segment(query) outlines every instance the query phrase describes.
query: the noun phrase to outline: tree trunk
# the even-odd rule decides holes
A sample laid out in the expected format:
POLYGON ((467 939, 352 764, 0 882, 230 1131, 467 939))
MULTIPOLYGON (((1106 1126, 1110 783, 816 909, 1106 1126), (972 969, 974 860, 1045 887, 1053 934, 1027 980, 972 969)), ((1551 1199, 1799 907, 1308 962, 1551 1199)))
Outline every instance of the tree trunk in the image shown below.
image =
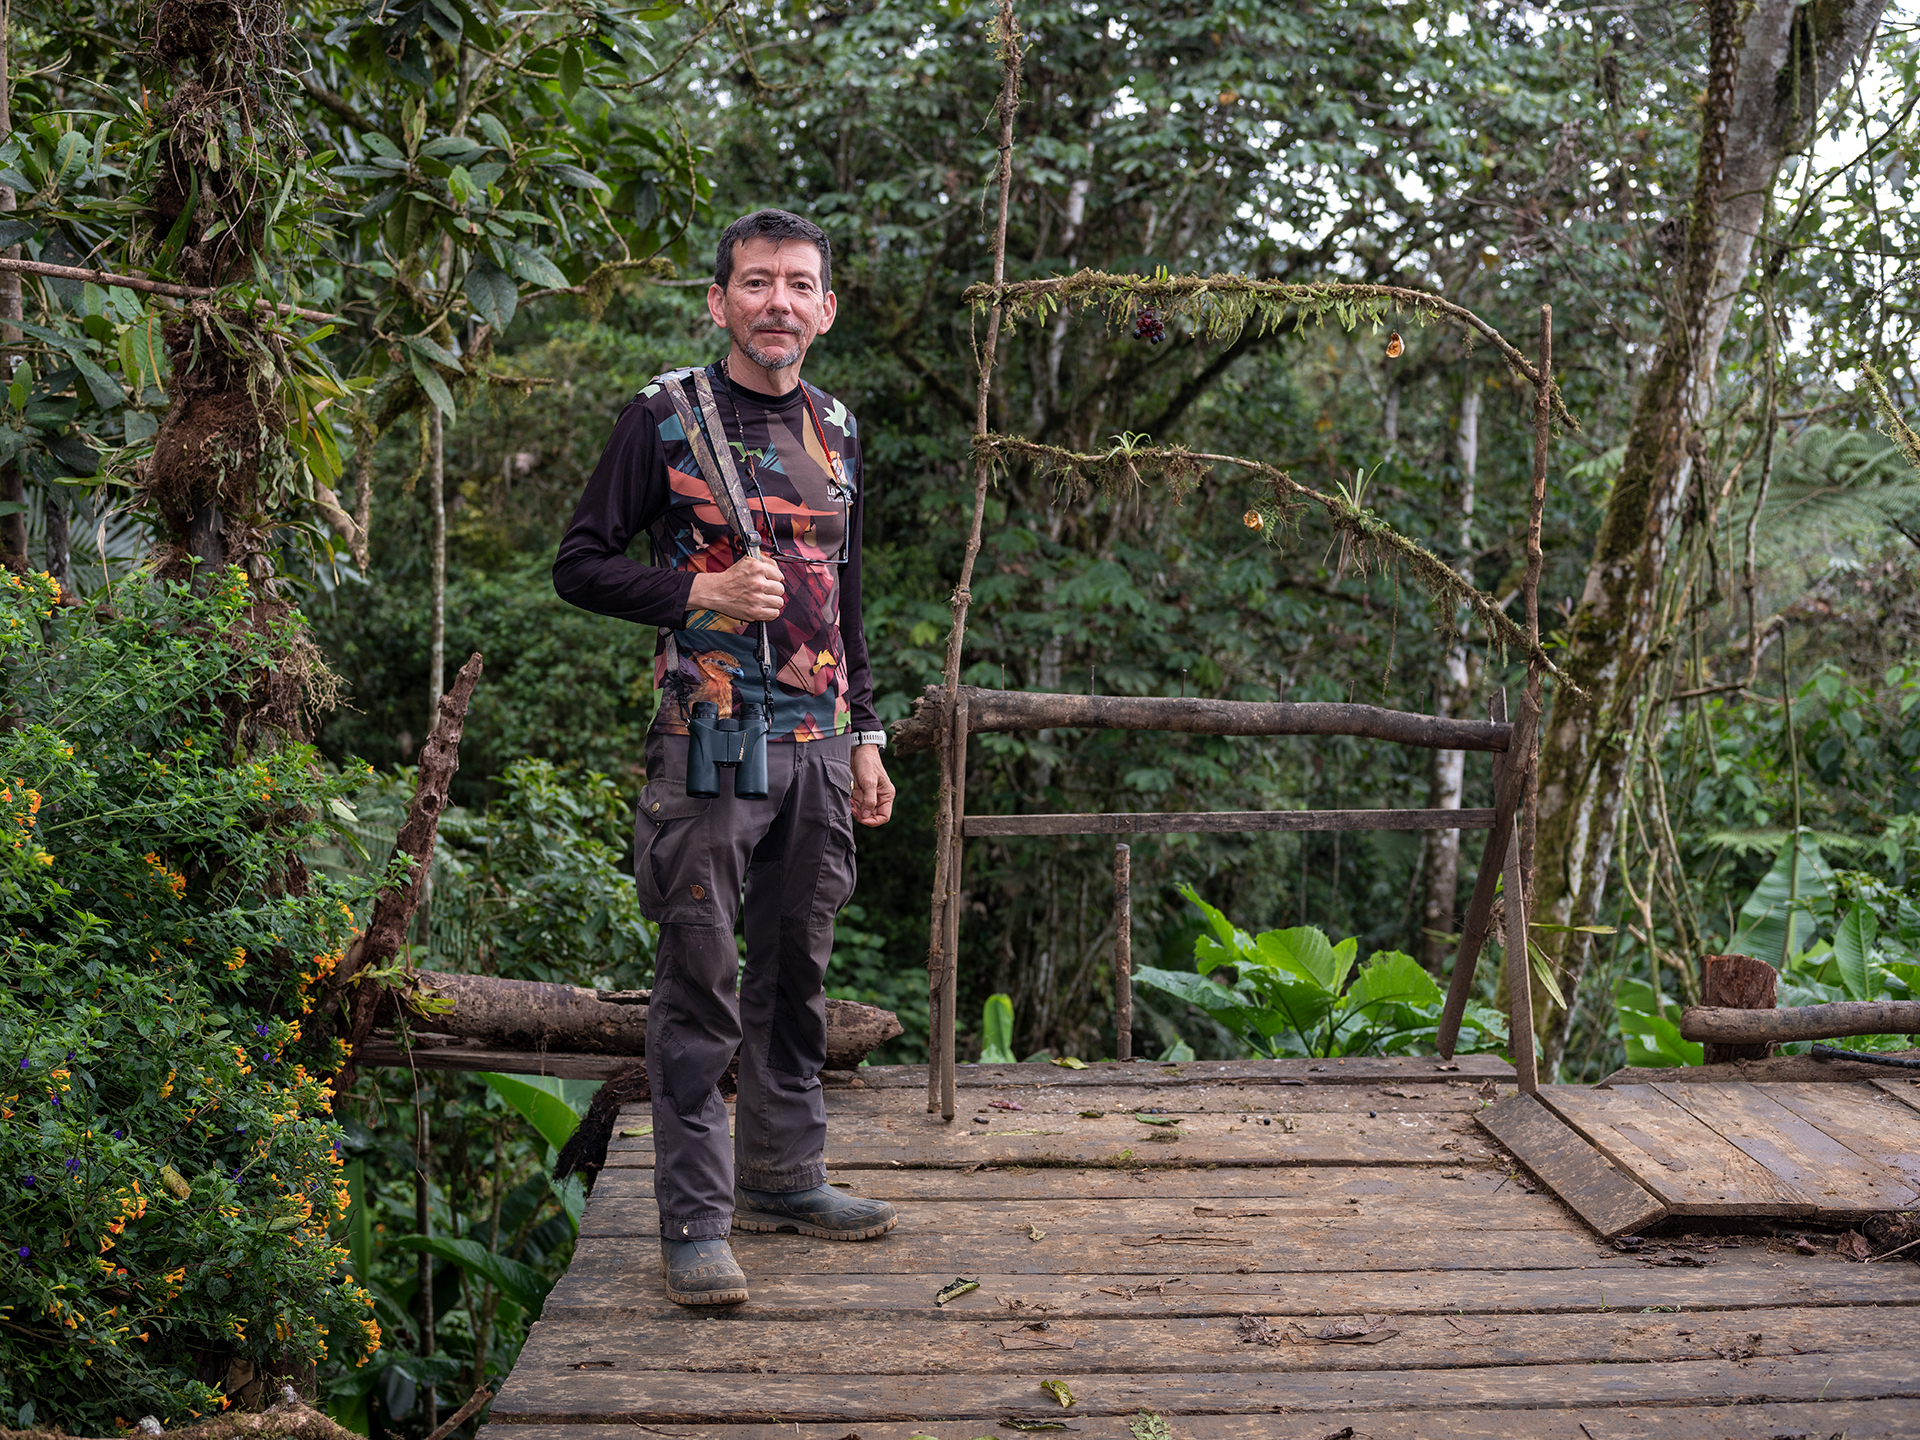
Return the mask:
MULTIPOLYGON (((1633 731, 1635 705, 1654 644, 1657 595, 1692 479, 1692 441, 1713 407, 1719 355, 1781 163, 1811 132, 1813 118, 1841 76, 1864 53, 1886 0, 1841 0, 1818 11, 1783 0, 1756 0, 1743 14, 1737 0, 1709 0, 1710 58, 1699 159, 1683 253, 1673 275, 1664 330, 1634 409, 1619 476, 1610 496, 1582 596, 1572 621, 1566 669, 1585 694, 1557 691, 1540 759, 1538 920, 1561 925, 1597 923, 1628 775, 1627 739, 1633 731)), ((1577 990, 1591 951, 1588 936, 1548 931, 1540 940, 1559 967, 1565 994, 1577 990)), ((1546 1016, 1544 1059, 1553 1074, 1565 1051, 1568 1017, 1538 991, 1535 1012, 1546 1016)))
MULTIPOLYGON (((29 570, 24 482, 17 460, 0 467, 0 502, 9 512, 0 516, 0 564, 19 573, 29 570)), ((11 133, 10 54, 10 0, 0 0, 0 135, 11 133)), ((15 272, 0 273, 0 322, 22 319, 21 276, 15 272)), ((0 383, 10 384, 19 358, 10 348, 0 352, 0 383)), ((0 216, 16 210, 16 194, 12 187, 0 185, 0 216)), ((0 324, 0 341, 10 347, 20 341, 21 333, 13 324, 0 324)), ((20 250, 16 244, 0 253, 18 259, 20 250)))
MULTIPOLYGON (((1445 972, 1453 951, 1457 906, 1460 830, 1429 832, 1424 846, 1421 956, 1426 969, 1437 975, 1445 972)), ((1472 524, 1476 500, 1477 430, 1481 395, 1477 383, 1470 380, 1462 400, 1456 444, 1461 481, 1454 507, 1457 549, 1456 568, 1467 584, 1472 584, 1472 524)), ((1440 718, 1472 714, 1472 669, 1464 638, 1449 645, 1443 657, 1435 711, 1440 718)), ((1449 809, 1460 807, 1464 790, 1465 754, 1459 751, 1436 751, 1432 767, 1428 808, 1449 809)))

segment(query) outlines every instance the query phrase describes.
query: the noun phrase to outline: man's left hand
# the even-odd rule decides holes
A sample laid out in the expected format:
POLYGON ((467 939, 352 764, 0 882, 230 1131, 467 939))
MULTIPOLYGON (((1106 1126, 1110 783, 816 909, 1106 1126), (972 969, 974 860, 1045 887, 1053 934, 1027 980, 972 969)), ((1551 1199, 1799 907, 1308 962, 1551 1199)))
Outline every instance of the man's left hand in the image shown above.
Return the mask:
POLYGON ((884 768, 879 747, 872 745, 855 746, 852 757, 852 815, 861 825, 878 826, 886 823, 890 818, 896 791, 884 768))

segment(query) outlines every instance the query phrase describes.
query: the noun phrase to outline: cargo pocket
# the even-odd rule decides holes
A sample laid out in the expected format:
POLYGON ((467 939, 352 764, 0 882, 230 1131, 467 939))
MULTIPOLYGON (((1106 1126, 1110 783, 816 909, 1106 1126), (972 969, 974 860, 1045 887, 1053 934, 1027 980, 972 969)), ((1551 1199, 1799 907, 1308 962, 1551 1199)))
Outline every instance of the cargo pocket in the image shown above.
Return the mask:
POLYGON ((712 800, 688 796, 681 779, 651 781, 642 789, 636 822, 635 845, 635 878, 642 914, 656 923, 713 924, 716 916, 706 820, 712 800))
POLYGON ((851 813, 852 773, 850 761, 828 757, 823 763, 832 792, 828 813, 828 835, 823 849, 822 869, 815 899, 816 913, 824 920, 836 915, 850 902, 857 884, 855 829, 851 813))

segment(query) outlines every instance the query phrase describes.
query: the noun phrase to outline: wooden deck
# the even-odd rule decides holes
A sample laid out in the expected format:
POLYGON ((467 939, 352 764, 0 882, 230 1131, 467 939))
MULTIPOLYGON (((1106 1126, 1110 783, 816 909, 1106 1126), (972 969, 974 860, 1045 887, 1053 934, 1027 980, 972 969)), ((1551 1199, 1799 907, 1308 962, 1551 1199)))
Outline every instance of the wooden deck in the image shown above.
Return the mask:
POLYGON ((1585 1440, 1920 1436, 1920 1266, 1799 1254, 1786 1240, 1728 1237, 1617 1250, 1514 1165, 1476 1119, 1491 1100, 1513 1094, 1507 1066, 1467 1056, 1455 1068, 1430 1059, 960 1068, 961 1112, 950 1126, 925 1113, 924 1071, 879 1069, 829 1093, 831 1178, 899 1205, 901 1225, 881 1241, 844 1245, 786 1235, 733 1238, 754 1299, 726 1312, 687 1311, 665 1301, 658 1274, 648 1114, 626 1111, 587 1209, 576 1254, 492 1409, 483 1440, 629 1440, 638 1433, 719 1440, 973 1440, 1051 1423, 1087 1440, 1551 1437, 1585 1440), (935 1293, 960 1276, 980 1286, 941 1307, 935 1293), (1075 1402, 1065 1409, 1042 1386, 1064 1381, 1075 1402))

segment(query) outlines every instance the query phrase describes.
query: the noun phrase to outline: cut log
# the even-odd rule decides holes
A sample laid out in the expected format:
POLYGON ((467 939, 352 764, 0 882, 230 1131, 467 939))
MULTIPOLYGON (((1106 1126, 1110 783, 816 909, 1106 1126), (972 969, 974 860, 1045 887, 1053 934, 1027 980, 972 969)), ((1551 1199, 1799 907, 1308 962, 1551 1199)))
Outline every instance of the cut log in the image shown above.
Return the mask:
MULTIPOLYGON (((968 733, 1018 731, 1057 728, 1128 729, 1220 735, 1311 735, 1356 736, 1436 749, 1499 751, 1507 748, 1511 727, 1503 723, 1426 716, 1367 705, 1328 702, 1266 703, 1195 698, 1098 696, 1009 691, 960 687, 967 698, 968 733)), ((944 688, 931 685, 914 703, 913 713, 894 727, 890 740, 898 753, 935 749, 949 730, 944 688)))
MULTIPOLYGON (((1704 957, 1703 1003, 1707 1007, 1747 1010, 1771 1010, 1776 1008, 1778 973, 1766 962, 1741 954, 1717 954, 1704 957)), ((1705 1045, 1704 1062, 1709 1064, 1762 1059, 1772 1054, 1773 1046, 1768 1043, 1745 1044, 1710 1041, 1705 1045)))
POLYGON ((1683 1011, 1680 1023, 1681 1035, 1689 1040, 1752 1044, 1805 1041, 1865 1034, 1920 1034, 1920 1001, 1884 1001, 1876 1002, 1844 1002, 1769 1010, 1752 1010, 1690 1005, 1683 1011))
MULTIPOLYGON (((644 1055, 650 991, 604 992, 569 985, 417 970, 414 995, 428 1013, 413 1017, 412 1028, 479 1041, 496 1050, 542 1051, 635 1056, 644 1055)), ((852 1070, 871 1051, 903 1032, 895 1013, 872 1006, 829 998, 827 1002, 827 1069, 852 1070)), ((398 1004, 390 995, 381 1006, 381 1020, 391 1023, 398 1004)))

